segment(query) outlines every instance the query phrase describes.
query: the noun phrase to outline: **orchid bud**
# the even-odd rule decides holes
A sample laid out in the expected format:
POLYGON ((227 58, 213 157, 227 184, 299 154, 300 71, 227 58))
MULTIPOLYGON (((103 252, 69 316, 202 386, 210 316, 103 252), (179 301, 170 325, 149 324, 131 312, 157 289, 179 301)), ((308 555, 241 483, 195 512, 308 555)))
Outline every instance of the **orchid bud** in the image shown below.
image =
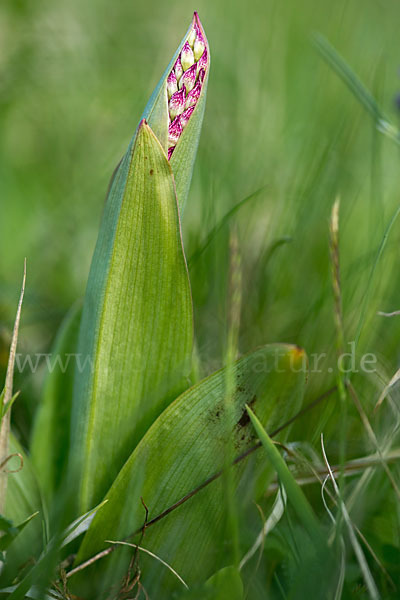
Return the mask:
POLYGON ((177 81, 178 83, 183 73, 183 70, 180 58, 179 56, 176 61, 174 66, 174 70, 177 81))
POLYGON ((185 71, 194 64, 195 60, 194 58, 194 54, 192 49, 188 42, 185 42, 181 52, 181 57, 180 57, 183 70, 185 71))
POLYGON ((205 76, 205 70, 203 69, 201 69, 198 74, 198 81, 201 85, 203 83, 205 76))
POLYGON ((173 72, 172 70, 167 79, 167 88, 168 98, 170 99, 173 94, 178 91, 177 79, 174 70, 173 72))
POLYGON ((185 108, 186 109, 190 107, 195 106, 200 96, 201 89, 201 85, 198 81, 195 86, 188 94, 186 99, 185 108))
POLYGON ((196 82, 197 66, 195 62, 189 69, 185 71, 180 81, 180 87, 185 87, 187 93, 191 91, 195 85, 196 82))
POLYGON ((193 50, 195 60, 198 61, 202 55, 205 49, 205 45, 204 40, 200 31, 198 31, 196 39, 194 43, 193 50))
POLYGON ((183 130, 181 123, 181 118, 179 114, 174 120, 169 127, 169 134, 168 139, 169 143, 171 146, 175 146, 183 130))
POLYGON ((192 27, 191 31, 190 31, 188 36, 187 41, 192 48, 193 48, 196 39, 197 33, 197 27, 192 27))
POLYGON ((172 120, 183 112, 185 108, 185 88, 183 87, 182 89, 174 93, 171 98, 169 104, 169 113, 171 120, 172 120))
POLYGON ((208 59, 207 50, 205 47, 204 51, 199 59, 197 63, 198 72, 202 69, 206 70, 207 69, 208 59))
POLYGON ((183 130, 184 126, 185 127, 189 120, 193 112, 195 107, 193 106, 188 108, 182 113, 182 114, 180 117, 180 122, 183 130))

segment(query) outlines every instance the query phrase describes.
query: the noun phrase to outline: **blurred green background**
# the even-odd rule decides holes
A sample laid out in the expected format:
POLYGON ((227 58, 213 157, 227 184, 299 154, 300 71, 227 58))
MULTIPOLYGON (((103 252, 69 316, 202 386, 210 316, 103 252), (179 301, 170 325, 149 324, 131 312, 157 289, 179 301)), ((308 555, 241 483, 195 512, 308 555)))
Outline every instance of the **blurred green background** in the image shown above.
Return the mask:
MULTIPOLYGON (((193 256, 222 216, 244 197, 260 190, 236 215, 243 268, 243 297, 240 349, 243 353, 267 342, 293 342, 305 347, 308 353, 327 353, 321 373, 310 375, 309 400, 334 384, 333 364, 335 336, 328 226, 333 201, 341 196, 340 232, 345 330, 347 342, 354 339, 371 270, 387 224, 399 204, 400 177, 398 147, 378 133, 369 115, 318 54, 310 39, 315 31, 324 34, 367 85, 394 123, 400 121, 394 98, 400 87, 398 29, 400 5, 393 1, 250 0, 246 3, 223 0, 188 2, 77 0, 16 0, 0 3, 0 361, 4 369, 25 256, 29 265, 19 351, 23 354, 49 352, 61 318, 76 299, 83 296, 108 182, 133 133, 148 98, 187 27, 193 10, 198 10, 209 39, 212 61, 205 121, 191 191, 182 223, 187 257, 193 256)), ((375 313, 400 309, 398 287, 400 223, 395 224, 374 277, 358 352, 374 352, 379 360, 378 372, 370 376, 359 375, 358 391, 366 402, 375 403, 382 385, 394 374, 399 361, 400 319, 387 319, 375 313)), ((197 344, 204 374, 222 364, 226 343, 228 293, 229 229, 224 227, 190 268, 195 308, 197 344)), ((34 374, 17 374, 17 386, 24 391, 13 414, 22 441, 27 442, 41 384, 41 368, 34 374)), ((315 442, 324 427, 335 450, 335 397, 330 410, 318 409, 299 424, 296 434, 315 442)), ((353 415, 355 435, 349 437, 348 455, 360 452, 362 434, 357 414, 353 415)))

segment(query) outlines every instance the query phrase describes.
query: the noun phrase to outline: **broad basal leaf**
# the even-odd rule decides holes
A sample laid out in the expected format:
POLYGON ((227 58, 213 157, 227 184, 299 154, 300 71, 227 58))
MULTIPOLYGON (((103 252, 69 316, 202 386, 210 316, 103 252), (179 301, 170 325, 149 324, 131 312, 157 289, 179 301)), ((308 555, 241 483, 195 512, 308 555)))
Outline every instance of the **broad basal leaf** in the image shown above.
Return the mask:
MULTIPOLYGON (((296 347, 287 345, 270 345, 242 358, 232 368, 234 387, 229 418, 225 395, 226 369, 222 369, 185 392, 163 412, 144 437, 126 463, 106 496, 108 502, 93 521, 85 537, 76 562, 80 563, 107 546, 104 540, 120 540, 142 527, 145 515, 141 497, 149 510, 149 519, 155 518, 223 468, 229 439, 237 456, 254 446, 256 437, 245 407, 249 403, 269 432, 284 423, 298 410, 302 400, 305 382, 304 352, 296 347)), ((189 585, 203 581, 223 563, 227 546, 223 544, 224 484, 218 479, 206 487, 164 518, 147 528, 141 544, 172 566, 189 585)), ((165 569, 160 571, 153 560, 141 556, 140 563, 143 581, 148 592, 155 597, 180 583, 165 569)), ((100 567, 103 571, 108 566, 111 574, 118 574, 118 569, 125 564, 119 548, 111 558, 102 559, 100 567)), ((244 461, 235 466, 235 479, 237 486, 244 475, 244 461)), ((85 571, 83 575, 93 581, 89 571, 85 571)))
POLYGON ((72 422, 72 480, 78 484, 79 513, 85 512, 100 501, 122 466, 148 427, 172 399, 187 386, 193 335, 191 294, 181 237, 177 203, 172 172, 164 151, 148 125, 142 121, 137 134, 114 177, 107 201, 90 273, 82 318, 79 348, 82 369, 77 370, 72 422))

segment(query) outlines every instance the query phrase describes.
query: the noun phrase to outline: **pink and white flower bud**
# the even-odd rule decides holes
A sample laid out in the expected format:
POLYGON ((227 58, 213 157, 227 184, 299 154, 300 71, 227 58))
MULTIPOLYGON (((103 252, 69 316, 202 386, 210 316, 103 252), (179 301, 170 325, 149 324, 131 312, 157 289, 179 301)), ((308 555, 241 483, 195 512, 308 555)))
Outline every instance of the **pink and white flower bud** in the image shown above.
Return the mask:
POLYGON ((184 111, 185 107, 185 99, 186 95, 185 90, 185 86, 181 90, 173 94, 169 102, 169 114, 171 119, 174 119, 184 111))
POLYGON ((202 84, 204 80, 205 76, 205 70, 201 68, 198 74, 198 80, 200 84, 202 84))
POLYGON ((182 65, 180 59, 180 57, 178 57, 176 61, 174 66, 174 70, 177 81, 178 83, 183 73, 183 70, 182 65))
POLYGON ((195 60, 198 61, 202 55, 205 49, 205 43, 202 35, 200 31, 201 30, 198 30, 196 39, 194 43, 193 50, 195 60))
POLYGON ((193 106, 185 110, 180 117, 180 121, 182 128, 184 128, 188 122, 193 112, 195 107, 193 106))
POLYGON ((169 161, 175 148, 175 146, 171 147, 169 147, 168 150, 168 159, 169 161))
POLYGON ((179 114, 174 120, 169 127, 169 133, 168 138, 169 146, 175 146, 183 130, 181 122, 181 118, 179 114))
POLYGON ((180 57, 183 70, 185 71, 193 65, 195 61, 194 56, 193 50, 192 49, 188 42, 186 41, 182 48, 181 55, 180 57))
POLYGON ((185 87, 187 93, 191 91, 194 87, 196 82, 197 66, 195 62, 190 68, 185 71, 180 81, 180 87, 185 87))
POLYGON ((190 107, 195 106, 200 96, 201 89, 201 85, 198 81, 195 86, 188 94, 186 99, 185 108, 186 109, 190 107))
POLYGON ((178 91, 178 85, 176 76, 174 72, 172 70, 167 79, 167 87, 168 99, 170 99, 173 94, 178 91))
POLYGON ((202 69, 206 70, 207 66, 208 59, 207 50, 205 47, 204 50, 202 54, 197 63, 197 66, 199 72, 202 69))
POLYGON ((188 36, 188 38, 187 40, 190 46, 193 48, 196 39, 197 33, 197 28, 193 27, 192 28, 188 36))

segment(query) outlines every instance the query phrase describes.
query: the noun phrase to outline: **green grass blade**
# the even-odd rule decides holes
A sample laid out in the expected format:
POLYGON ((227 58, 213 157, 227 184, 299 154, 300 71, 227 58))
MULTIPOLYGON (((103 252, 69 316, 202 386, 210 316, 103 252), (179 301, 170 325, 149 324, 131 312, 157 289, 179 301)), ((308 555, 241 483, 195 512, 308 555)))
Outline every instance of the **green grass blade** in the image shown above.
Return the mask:
POLYGON ((291 502, 294 509, 307 530, 311 538, 321 544, 323 537, 321 527, 310 504, 306 498, 302 490, 291 473, 276 447, 264 429, 263 425, 250 408, 246 405, 246 409, 256 432, 266 452, 268 458, 279 477, 285 489, 289 502, 291 502))
POLYGON ((329 65, 342 80, 356 98, 369 113, 375 121, 379 130, 400 145, 400 133, 397 127, 390 123, 384 113, 371 93, 361 81, 344 59, 322 34, 316 33, 313 37, 314 44, 321 55, 329 65))
POLYGON ((46 378, 43 391, 42 401, 36 414, 31 443, 32 462, 40 476, 41 487, 47 499, 51 499, 64 477, 68 454, 70 434, 70 425, 74 377, 79 329, 82 313, 81 303, 77 303, 67 314, 61 326, 55 341, 51 358, 52 367, 46 378))
MULTIPOLYGON (((305 353, 296 347, 287 345, 270 345, 242 358, 231 366, 235 383, 231 404, 232 422, 228 423, 225 404, 226 382, 226 369, 217 372, 185 392, 161 414, 126 463, 106 497, 109 501, 95 518, 85 537, 76 562, 81 563, 103 548, 105 539, 121 540, 142 526, 144 514, 140 496, 149 508, 149 518, 154 519, 223 469, 229 440, 238 456, 253 446, 255 437, 245 409, 246 402, 256 407, 264 425, 273 430, 296 413, 302 401, 306 375, 304 365, 305 353), (143 484, 131 495, 132 486, 142 476, 143 484)), ((223 500, 225 488, 220 478, 193 495, 176 510, 147 528, 142 544, 173 567, 190 584, 203 581, 218 567, 218 563, 226 556, 226 545, 223 558, 217 551, 217 541, 223 534, 225 504, 223 500)), ((155 595, 162 589, 165 594, 169 585, 175 585, 166 574, 153 571, 155 565, 149 565, 149 571, 143 563, 142 579, 148 592, 155 595)), ((242 479, 244 465, 242 461, 234 470, 236 489, 242 479)), ((118 550, 115 557, 116 563, 111 559, 110 569, 116 571, 124 565, 118 550)), ((107 558, 99 568, 106 568, 107 558)), ((82 572, 86 580, 89 573, 82 572)))
POLYGON ((15 526, 0 537, 0 551, 7 549, 15 539, 23 530, 30 521, 39 514, 37 511, 25 519, 20 524, 15 526))
POLYGON ((22 306, 25 291, 26 275, 26 262, 25 260, 22 284, 12 336, 8 361, 4 390, 1 396, 2 407, 1 408, 0 431, 0 513, 6 513, 6 506, 8 479, 7 465, 9 453, 10 426, 11 420, 11 413, 10 409, 14 399, 13 392, 13 385, 15 362, 15 358, 17 347, 19 328, 21 316, 22 306))
POLYGON ((36 557, 39 553, 42 545, 43 529, 43 522, 45 518, 45 512, 35 472, 29 457, 24 451, 13 435, 10 436, 10 453, 15 455, 8 463, 9 477, 7 492, 7 516, 13 523, 22 523, 31 515, 39 513, 37 517, 29 522, 7 550, 7 562, 2 573, 5 581, 12 581, 21 566, 36 557))
POLYGON ((130 147, 115 176, 107 201, 89 278, 82 319, 78 354, 85 363, 84 368, 77 369, 72 418, 72 475, 79 484, 79 513, 85 512, 100 501, 144 432, 171 400, 187 386, 193 340, 193 319, 190 286, 182 244, 177 203, 172 172, 162 147, 146 123, 142 122, 134 142, 130 147))

